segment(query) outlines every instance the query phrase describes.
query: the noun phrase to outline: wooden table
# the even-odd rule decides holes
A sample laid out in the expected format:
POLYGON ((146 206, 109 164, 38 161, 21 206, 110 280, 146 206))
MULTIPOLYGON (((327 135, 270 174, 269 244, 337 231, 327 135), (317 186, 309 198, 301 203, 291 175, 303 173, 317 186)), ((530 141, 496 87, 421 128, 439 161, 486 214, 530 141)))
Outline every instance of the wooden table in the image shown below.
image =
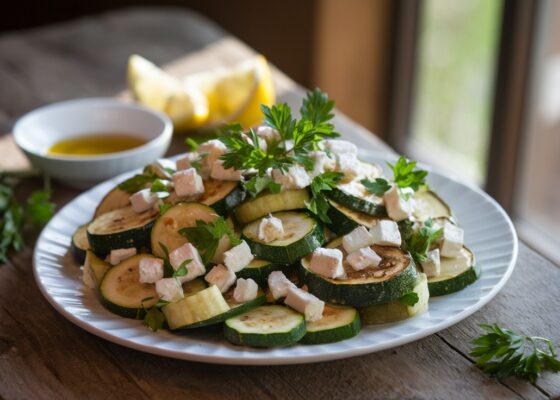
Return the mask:
MULTIPOLYGON (((0 269, 0 399, 35 399, 98 398, 107 399, 182 398, 224 399, 242 398, 269 399, 394 398, 437 399, 462 398, 544 399, 560 397, 560 374, 544 374, 535 386, 516 378, 499 382, 489 378, 476 368, 468 355, 469 341, 480 333, 478 324, 495 322, 529 333, 549 337, 560 344, 560 269, 522 243, 516 268, 509 282, 493 301, 469 318, 448 329, 419 341, 390 350, 339 361, 305 365, 265 367, 233 367, 187 362, 150 355, 113 344, 83 331, 58 314, 40 294, 32 275, 33 240, 29 239, 25 250, 0 269)), ((0 129, 6 133, 19 115, 45 103, 77 97, 114 95, 124 90, 126 61, 129 53, 139 53, 177 72, 194 71, 215 65, 228 65, 253 53, 246 46, 199 16, 178 9, 133 9, 0 37, 0 129)), ((335 122, 342 134, 366 148, 392 151, 373 135, 339 113, 335 122)), ((276 70, 275 75, 280 100, 298 104, 304 91, 276 70)), ((22 161, 12 148, 9 136, 0 137, 0 158, 13 166, 22 161)), ((55 200, 59 208, 80 192, 55 183, 55 200)), ((29 190, 38 186, 40 182, 29 182, 22 190, 29 190)))

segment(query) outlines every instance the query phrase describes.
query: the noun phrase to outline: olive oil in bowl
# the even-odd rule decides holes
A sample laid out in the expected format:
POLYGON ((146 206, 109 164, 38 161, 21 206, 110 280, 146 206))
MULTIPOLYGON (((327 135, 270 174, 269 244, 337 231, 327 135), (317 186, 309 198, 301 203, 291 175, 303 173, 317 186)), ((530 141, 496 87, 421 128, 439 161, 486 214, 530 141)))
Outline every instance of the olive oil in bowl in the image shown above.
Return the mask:
POLYGON ((93 133, 90 134, 64 139, 56 143, 49 148, 47 154, 55 156, 86 156, 99 155, 119 152, 132 149, 144 145, 147 141, 143 138, 132 134, 114 133, 93 133))

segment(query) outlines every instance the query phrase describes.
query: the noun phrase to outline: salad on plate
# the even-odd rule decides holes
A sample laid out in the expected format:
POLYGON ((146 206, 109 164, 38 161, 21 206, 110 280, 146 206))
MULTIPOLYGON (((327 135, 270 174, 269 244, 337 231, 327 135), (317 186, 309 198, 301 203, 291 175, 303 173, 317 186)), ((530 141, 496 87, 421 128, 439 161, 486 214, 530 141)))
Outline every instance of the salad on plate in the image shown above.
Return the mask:
POLYGON ((265 124, 245 131, 241 125, 227 125, 218 137, 200 144, 188 139, 190 151, 174 161, 160 159, 145 167, 143 172, 120 183, 101 200, 91 221, 77 230, 72 238, 72 254, 83 267, 83 283, 96 292, 105 308, 123 317, 141 319, 154 331, 163 328, 184 335, 197 328, 218 327, 231 344, 256 347, 288 346, 296 343, 313 344, 338 342, 358 335, 362 324, 382 324, 407 319, 428 311, 430 297, 458 292, 478 279, 480 272, 472 252, 463 244, 463 232, 448 205, 427 186, 427 172, 403 157, 388 166, 391 173, 385 175, 381 166, 360 161, 356 144, 340 139, 332 123, 334 102, 317 89, 307 94, 300 109, 300 118, 295 118, 289 105, 262 106, 265 124))

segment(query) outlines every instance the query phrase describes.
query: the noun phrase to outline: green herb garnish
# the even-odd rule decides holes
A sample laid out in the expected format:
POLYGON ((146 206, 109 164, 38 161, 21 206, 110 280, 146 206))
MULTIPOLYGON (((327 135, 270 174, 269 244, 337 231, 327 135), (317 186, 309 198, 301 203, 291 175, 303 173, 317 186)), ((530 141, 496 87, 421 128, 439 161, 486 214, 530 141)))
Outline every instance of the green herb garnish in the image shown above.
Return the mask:
POLYGON ((426 187, 427 185, 425 181, 428 174, 428 172, 424 170, 414 170, 418 161, 409 161, 402 155, 395 164, 387 163, 393 172, 393 180, 399 188, 410 188, 416 191, 422 187, 426 187))
POLYGON ((227 236, 230 240, 232 246, 235 246, 241 243, 233 230, 221 216, 214 223, 208 223, 201 220, 196 220, 196 226, 183 228, 178 231, 181 235, 186 236, 190 242, 201 252, 201 256, 204 263, 207 264, 212 260, 218 247, 219 243, 223 236, 227 236))
POLYGON ((118 186, 118 188, 129 193, 135 193, 143 189, 148 185, 152 183, 156 177, 153 175, 138 174, 122 182, 118 186))
POLYGON ((253 197, 254 197, 261 192, 266 189, 270 190, 273 193, 279 193, 281 190, 281 185, 274 182, 270 176, 255 176, 246 181, 243 181, 242 183, 246 191, 253 197))
POLYGON ((151 192, 156 194, 158 198, 165 198, 169 196, 170 195, 169 190, 169 186, 170 182, 169 181, 156 178, 152 183, 150 190, 151 192))
POLYGON ((148 326, 151 330, 155 332, 162 328, 165 321, 165 315, 161 312, 160 308, 170 303, 170 302, 161 299, 155 304, 151 307, 147 309, 144 306, 144 302, 154 299, 154 297, 148 297, 141 300, 142 309, 146 312, 144 318, 144 324, 148 326))
POLYGON ((560 372, 560 360, 556 359, 557 354, 551 341, 545 338, 533 336, 526 336, 505 328, 501 328, 496 324, 489 325, 481 323, 481 327, 488 333, 475 339, 471 342, 473 346, 470 355, 475 358, 476 364, 485 372, 499 379, 505 378, 509 376, 517 376, 534 383, 542 371, 548 370, 554 372, 560 372))
POLYGON ((178 269, 174 271, 172 276, 173 278, 177 278, 182 277, 187 275, 188 273, 187 265, 191 263, 192 261, 192 259, 185 259, 180 265, 178 269))
POLYGON ((405 242, 404 250, 409 251, 414 260, 418 263, 426 262, 427 258, 427 252, 429 251, 431 244, 442 236, 443 228, 436 226, 431 219, 426 220, 421 228, 411 233, 409 238, 405 242))
POLYGON ((419 301, 419 297, 417 293, 415 292, 409 292, 400 297, 398 300, 403 304, 411 307, 415 305, 419 301))
POLYGON ((342 178, 344 174, 340 172, 326 172, 313 178, 311 185, 312 199, 306 203, 306 207, 322 221, 326 223, 331 223, 331 221, 327 214, 330 205, 324 195, 324 192, 331 191, 338 181, 342 178))
POLYGON ((386 179, 380 178, 376 178, 375 181, 371 181, 368 179, 363 179, 360 181, 364 186, 368 192, 377 196, 383 196, 384 193, 391 189, 391 185, 386 179))
POLYGON ((185 144, 190 148, 190 151, 196 151, 199 145, 195 140, 189 137, 188 136, 185 140, 185 144))

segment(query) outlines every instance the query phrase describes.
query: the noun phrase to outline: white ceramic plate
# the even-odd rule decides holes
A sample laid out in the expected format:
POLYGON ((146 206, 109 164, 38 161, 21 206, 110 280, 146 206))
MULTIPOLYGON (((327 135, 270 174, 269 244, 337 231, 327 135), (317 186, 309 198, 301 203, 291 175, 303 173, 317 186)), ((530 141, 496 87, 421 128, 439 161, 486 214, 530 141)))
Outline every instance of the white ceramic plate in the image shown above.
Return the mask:
MULTIPOLYGON (((267 349, 255 349, 230 345, 217 333, 194 332, 183 336, 176 335, 164 330, 153 333, 139 321, 122 318, 104 309, 93 292, 82 285, 80 270, 68 253, 72 234, 78 226, 89 221, 98 202, 108 191, 130 174, 122 175, 103 183, 80 195, 61 210, 44 229, 37 242, 34 255, 34 272, 37 283, 43 294, 56 310, 78 326, 98 336, 118 344, 142 351, 164 356, 188 360, 221 364, 260 365, 309 363, 350 357, 387 349, 420 339, 450 326, 471 315, 492 299, 504 285, 510 276, 516 262, 518 247, 516 232, 508 216, 496 202, 479 189, 461 183, 450 177, 432 171, 429 176, 429 184, 450 205, 465 231, 465 242, 474 252, 478 263, 482 268, 481 278, 474 284, 460 292, 430 300, 429 312, 398 323, 364 327, 358 337, 338 343, 322 345, 297 345, 285 348, 267 349)), ((367 152, 361 157, 384 165, 387 158, 367 152)))

